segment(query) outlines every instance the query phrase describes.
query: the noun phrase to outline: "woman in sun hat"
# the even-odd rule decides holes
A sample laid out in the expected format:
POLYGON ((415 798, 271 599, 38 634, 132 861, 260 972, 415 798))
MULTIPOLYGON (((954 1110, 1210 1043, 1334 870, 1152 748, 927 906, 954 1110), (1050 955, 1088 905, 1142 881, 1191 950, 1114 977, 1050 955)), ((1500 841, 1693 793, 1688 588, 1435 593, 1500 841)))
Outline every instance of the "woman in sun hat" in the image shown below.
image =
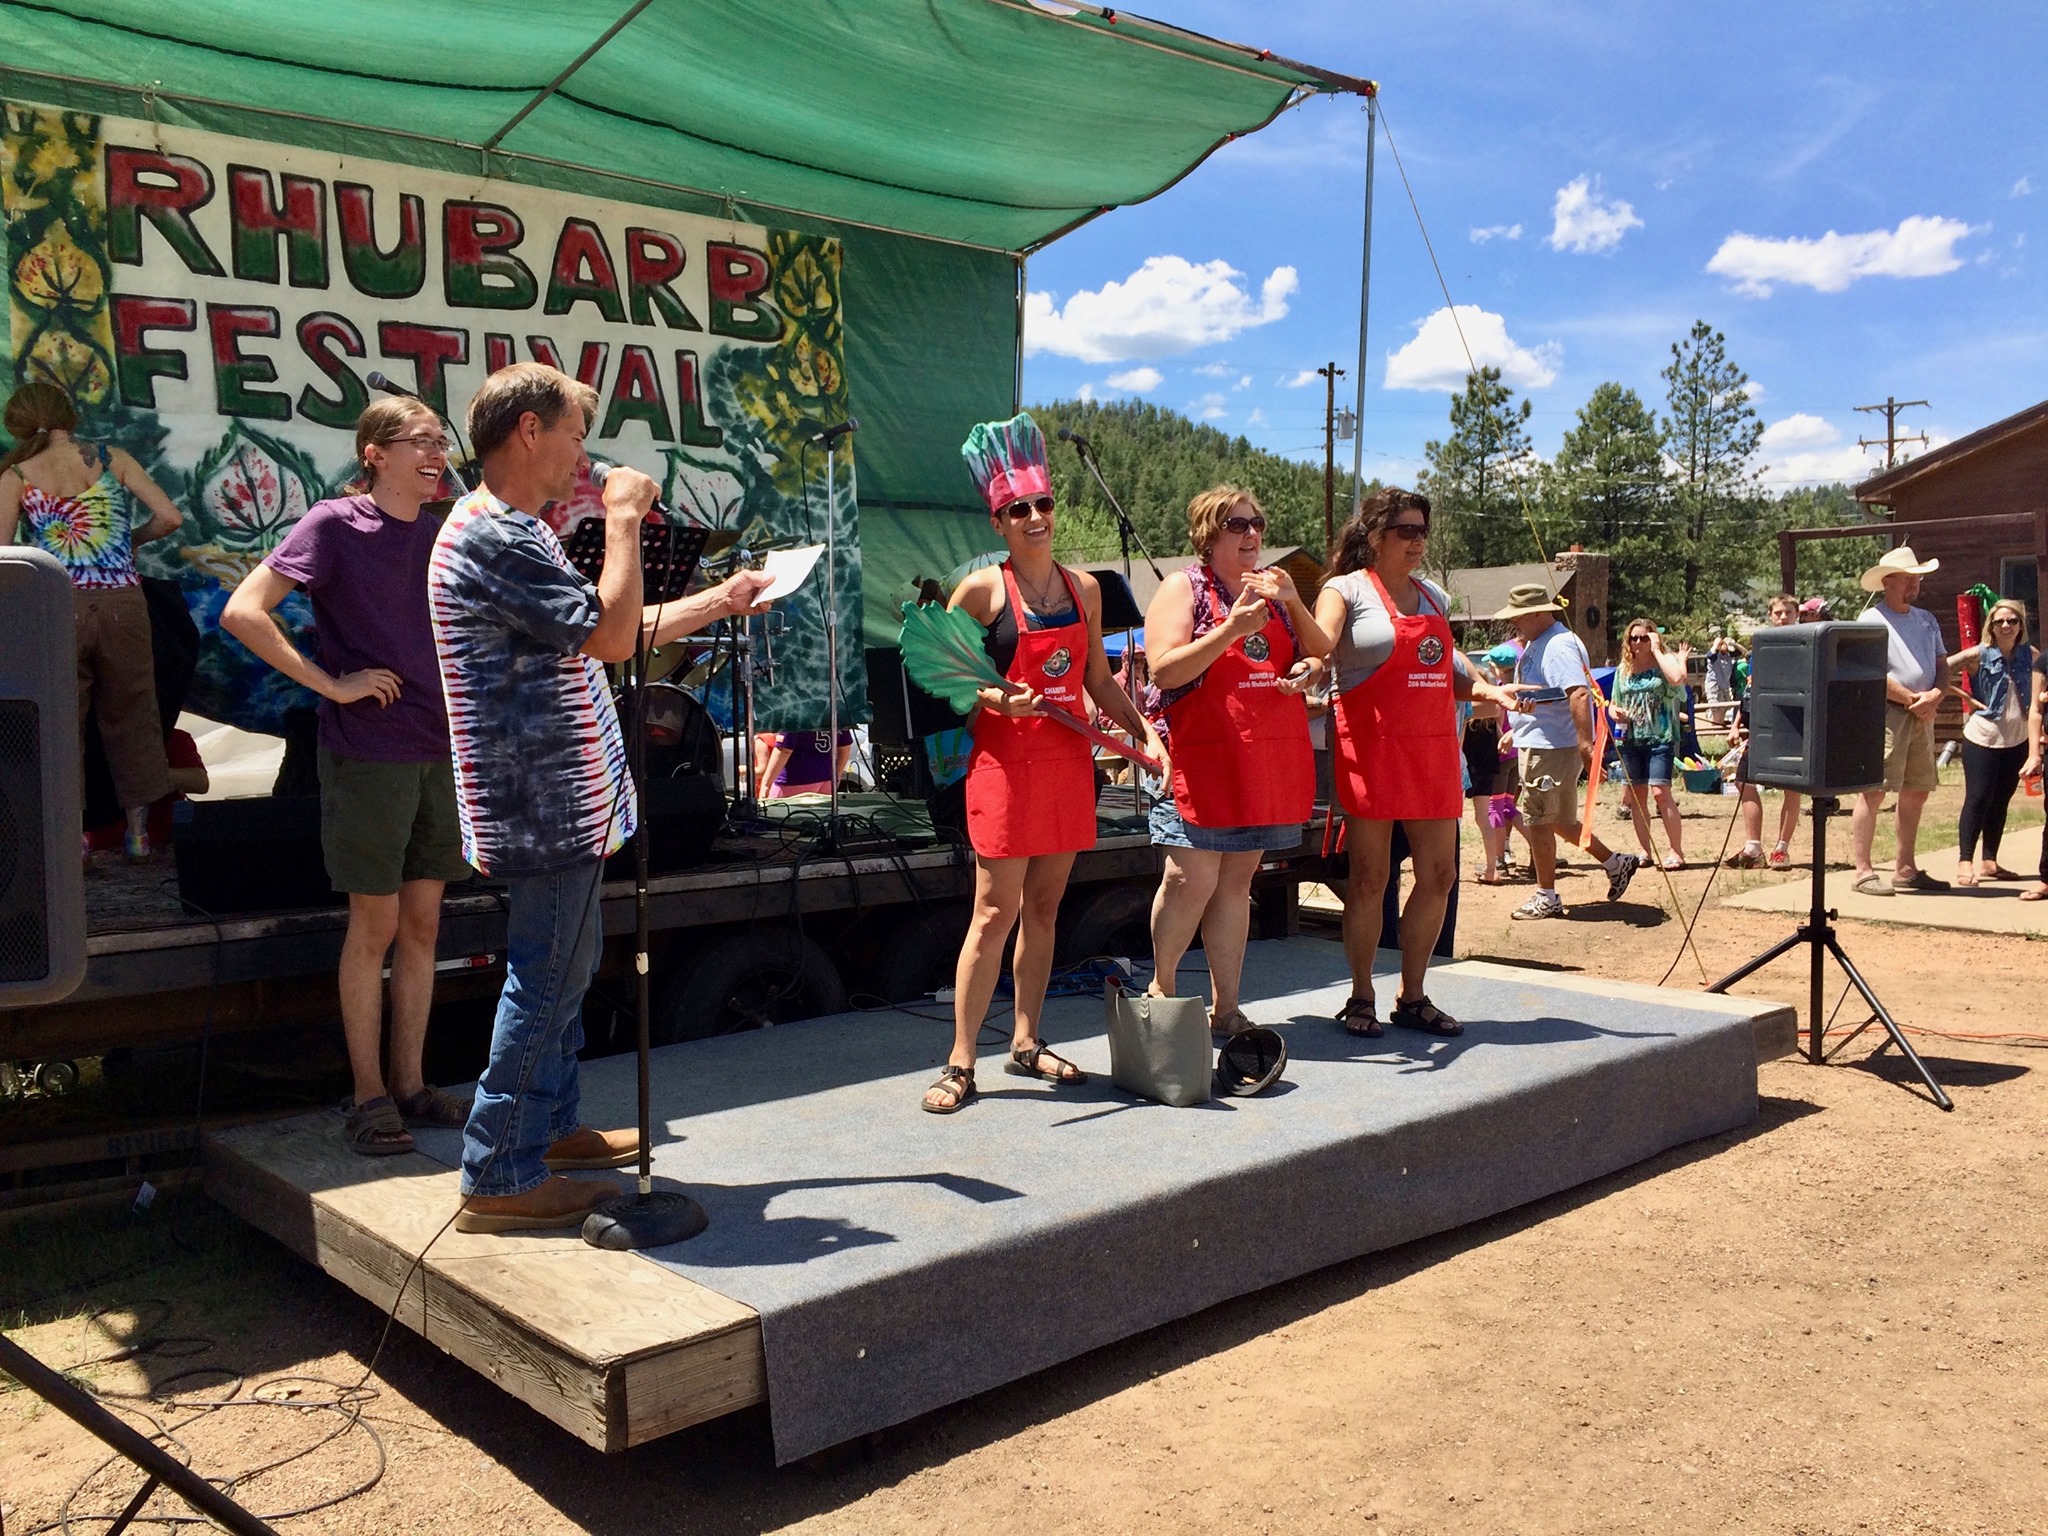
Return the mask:
POLYGON ((1061 566, 1053 555, 1055 510, 1042 433, 1028 412, 1006 421, 978 424, 961 451, 1007 553, 1000 565, 981 567, 963 579, 948 602, 985 626, 984 649, 1016 690, 981 689, 965 788, 966 820, 976 866, 972 920, 955 972, 955 1041, 942 1075, 925 1093, 921 1107, 937 1115, 957 1111, 976 1095, 977 1040, 1011 933, 1015 928, 1013 1044, 1004 1070, 1058 1084, 1080 1084, 1085 1074, 1044 1045, 1037 1030, 1051 969, 1056 915, 1076 854, 1096 841, 1096 798, 1092 749, 1085 738, 1042 714, 1041 700, 1083 715, 1090 697, 1108 718, 1162 759, 1166 755, 1155 731, 1115 681, 1103 647, 1100 586, 1090 574, 1061 566))

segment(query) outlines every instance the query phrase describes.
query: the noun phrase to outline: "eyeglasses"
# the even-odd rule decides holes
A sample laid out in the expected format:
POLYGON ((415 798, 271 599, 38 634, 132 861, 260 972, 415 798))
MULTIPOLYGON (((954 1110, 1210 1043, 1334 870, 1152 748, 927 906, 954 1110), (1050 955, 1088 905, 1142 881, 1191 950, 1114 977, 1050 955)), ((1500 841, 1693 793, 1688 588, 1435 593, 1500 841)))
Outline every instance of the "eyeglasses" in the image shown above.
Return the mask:
POLYGON ((1648 643, 1652 637, 1647 633, 1635 633, 1628 636, 1628 639, 1631 644, 1637 644, 1648 643))
POLYGON ((1426 522, 1420 523, 1390 523, 1385 526, 1384 533, 1410 540, 1421 540, 1429 537, 1429 528, 1426 522))
POLYGON ((407 444, 426 454, 446 454, 451 446, 447 438, 439 434, 432 435, 410 435, 391 439, 385 446, 394 446, 398 444, 407 444))
POLYGON ((1054 514, 1056 506, 1055 499, 1049 495, 1027 500, 1021 500, 1006 507, 1004 511, 1008 518, 1014 521, 1021 521, 1029 517, 1034 511, 1050 518, 1054 514))
POLYGON ((2008 627, 2015 628, 2019 627, 2019 620, 2007 617, 1991 620, 1991 627, 2008 627))
POLYGON ((1266 520, 1261 514, 1248 517, 1240 515, 1232 515, 1224 519, 1221 525, 1222 530, 1230 534, 1240 536, 1252 532, 1263 533, 1267 526, 1266 520))

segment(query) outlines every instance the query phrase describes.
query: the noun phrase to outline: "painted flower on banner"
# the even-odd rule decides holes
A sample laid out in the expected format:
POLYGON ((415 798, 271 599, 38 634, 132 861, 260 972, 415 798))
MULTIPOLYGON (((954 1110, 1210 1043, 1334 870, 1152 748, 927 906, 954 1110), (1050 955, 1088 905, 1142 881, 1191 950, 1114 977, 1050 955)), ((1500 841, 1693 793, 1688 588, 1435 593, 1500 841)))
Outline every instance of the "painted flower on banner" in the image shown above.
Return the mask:
POLYGON ((237 422, 194 468, 187 506, 199 526, 186 556, 191 559, 209 544, 230 555, 249 555, 260 561, 319 496, 325 480, 308 456, 286 443, 237 422))
POLYGON ((112 377, 107 358, 93 342, 89 332, 49 329, 39 335, 22 359, 23 376, 51 383, 63 388, 74 401, 90 404, 103 398, 110 388, 112 377))

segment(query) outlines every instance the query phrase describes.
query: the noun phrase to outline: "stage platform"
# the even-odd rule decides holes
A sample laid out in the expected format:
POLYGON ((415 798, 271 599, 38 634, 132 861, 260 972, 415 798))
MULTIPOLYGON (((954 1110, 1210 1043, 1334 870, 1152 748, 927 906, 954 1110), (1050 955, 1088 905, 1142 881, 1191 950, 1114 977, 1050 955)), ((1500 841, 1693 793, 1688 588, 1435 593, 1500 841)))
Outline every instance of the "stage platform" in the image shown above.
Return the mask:
MULTIPOLYGON (((1350 1040, 1330 1020, 1348 989, 1339 948, 1300 937, 1250 946, 1245 1011, 1286 1033, 1292 1058, 1284 1084, 1263 1096, 1174 1111, 1111 1090, 1099 998, 1054 1001, 1044 1032, 1097 1078, 1063 1091, 1000 1072, 1007 1019, 985 1037, 980 1099, 955 1117, 923 1115, 916 1103, 946 1051, 948 1024, 895 1011, 852 1014, 669 1048, 654 1056, 658 1180, 686 1184, 707 1206, 713 1226, 693 1242, 649 1255, 600 1253, 570 1235, 443 1236, 407 1290, 401 1320, 589 1444, 616 1451, 766 1399, 780 1462, 912 1418, 1119 1339, 1317 1268, 1452 1228, 1605 1175, 1680 1143, 1744 1125, 1756 1116, 1756 1063, 1794 1049, 1795 1015, 1780 1005, 1461 961, 1432 971, 1431 996, 1468 1024, 1457 1041, 1392 1031, 1381 1041, 1350 1040)), ((204 1178, 212 1196, 381 1307, 456 1199, 454 1133, 423 1137, 420 1154, 363 1160, 341 1148, 338 1116, 320 1113, 210 1136, 204 1178)), ((584 1114, 594 1124, 630 1123, 634 1061, 621 1055, 585 1066, 584 1114)))

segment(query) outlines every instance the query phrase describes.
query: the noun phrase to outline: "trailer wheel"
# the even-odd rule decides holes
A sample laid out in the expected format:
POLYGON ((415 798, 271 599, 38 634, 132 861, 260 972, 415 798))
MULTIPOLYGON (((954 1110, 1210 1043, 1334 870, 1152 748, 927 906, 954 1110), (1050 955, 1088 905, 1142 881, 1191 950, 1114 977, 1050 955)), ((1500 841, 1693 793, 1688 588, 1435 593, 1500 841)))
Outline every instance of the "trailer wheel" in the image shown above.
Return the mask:
POLYGON ((844 1011, 845 987, 831 959, 817 944, 787 929, 738 931, 721 940, 663 987, 655 1001, 649 1026, 651 1044, 664 1045, 748 1031, 777 1024, 844 1011))
POLYGON ((1098 889, 1078 905, 1070 922, 1065 924, 1056 948, 1058 964, 1073 964, 1100 955, 1118 955, 1147 960, 1152 950, 1149 925, 1155 887, 1149 883, 1125 882, 1098 889))
POLYGON ((950 984, 971 917, 966 904, 946 903, 891 925, 883 942, 878 943, 871 973, 871 987, 882 1000, 894 1004, 917 1001, 950 984))

